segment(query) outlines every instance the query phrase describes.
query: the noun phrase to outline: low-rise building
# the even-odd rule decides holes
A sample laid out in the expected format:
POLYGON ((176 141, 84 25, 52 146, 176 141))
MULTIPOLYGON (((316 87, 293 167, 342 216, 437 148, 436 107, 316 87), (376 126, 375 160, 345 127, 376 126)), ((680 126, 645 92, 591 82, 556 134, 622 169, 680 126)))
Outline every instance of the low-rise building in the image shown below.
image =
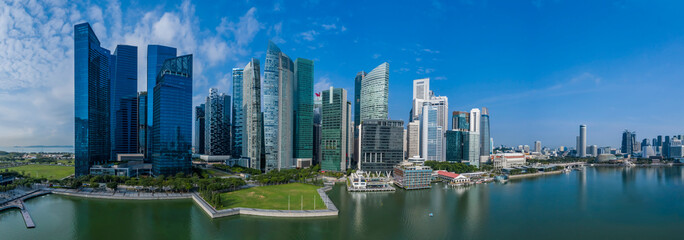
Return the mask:
POLYGON ((395 189, 389 185, 391 179, 390 172, 388 172, 384 175, 380 174, 374 174, 361 170, 353 173, 348 177, 349 182, 347 190, 352 192, 357 191, 394 191, 395 189))
POLYGON ((429 166, 425 166, 421 164, 409 162, 406 161, 399 164, 394 167, 394 181, 396 185, 400 187, 408 190, 415 189, 420 189, 431 188, 430 184, 432 179, 432 170, 429 166))
POLYGON ((448 183, 451 184, 464 184, 470 182, 470 178, 465 176, 464 175, 446 171, 440 170, 438 171, 437 172, 437 177, 443 181, 448 183))
POLYGON ((517 153, 498 153, 493 155, 493 164, 495 169, 511 168, 513 167, 520 166, 524 166, 526 163, 526 158, 524 154, 523 153, 519 153, 515 152, 517 153))
POLYGON ((152 168, 152 164, 141 162, 143 161, 129 161, 129 162, 118 164, 95 165, 90 168, 90 175, 105 175, 120 176, 133 177, 143 175, 151 175, 152 168))

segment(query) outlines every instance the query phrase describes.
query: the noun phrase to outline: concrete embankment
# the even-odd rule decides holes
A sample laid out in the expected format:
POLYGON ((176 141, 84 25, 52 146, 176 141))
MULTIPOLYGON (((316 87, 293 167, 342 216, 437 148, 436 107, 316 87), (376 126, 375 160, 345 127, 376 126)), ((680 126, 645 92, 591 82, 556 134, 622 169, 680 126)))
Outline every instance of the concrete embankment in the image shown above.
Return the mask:
POLYGON ((186 199, 191 198, 192 194, 188 193, 173 193, 169 194, 165 193, 158 193, 154 194, 150 193, 143 193, 129 194, 123 193, 101 192, 82 192, 77 190, 71 189, 45 189, 55 194, 69 196, 90 198, 109 199, 132 200, 161 200, 182 199, 186 199))
POLYGON ((518 179, 532 177, 547 175, 555 174, 559 174, 563 172, 564 171, 560 170, 558 171, 540 172, 529 174, 511 175, 508 176, 509 179, 518 179))

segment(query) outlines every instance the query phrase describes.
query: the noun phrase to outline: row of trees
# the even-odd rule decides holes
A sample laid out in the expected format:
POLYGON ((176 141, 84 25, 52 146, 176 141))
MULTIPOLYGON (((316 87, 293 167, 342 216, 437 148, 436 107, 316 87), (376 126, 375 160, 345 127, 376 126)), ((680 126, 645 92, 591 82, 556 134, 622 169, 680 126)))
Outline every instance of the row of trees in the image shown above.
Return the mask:
POLYGON ((434 170, 445 170, 450 172, 459 173, 463 173, 474 172, 478 170, 479 169, 475 166, 470 165, 462 163, 448 162, 429 161, 425 161, 424 165, 431 167, 434 170))
POLYGON ((319 182, 317 178, 320 168, 321 167, 317 165, 307 168, 299 169, 295 169, 273 170, 267 173, 253 176, 249 179, 255 180, 261 184, 279 184, 293 182, 306 182, 308 181, 315 184, 319 182))
POLYGON ((48 180, 45 178, 34 178, 30 177, 30 174, 26 174, 24 171, 20 172, 15 171, 7 169, 4 169, 0 174, 4 178, 16 178, 11 184, 4 185, 0 185, 0 192, 4 192, 7 191, 12 190, 20 186, 31 187, 35 183, 40 183, 48 180))
POLYGON ((222 164, 215 164, 217 165, 212 165, 213 167, 221 170, 228 171, 234 173, 244 173, 252 175, 256 175, 261 174, 261 171, 257 169, 247 168, 239 166, 230 166, 222 164))

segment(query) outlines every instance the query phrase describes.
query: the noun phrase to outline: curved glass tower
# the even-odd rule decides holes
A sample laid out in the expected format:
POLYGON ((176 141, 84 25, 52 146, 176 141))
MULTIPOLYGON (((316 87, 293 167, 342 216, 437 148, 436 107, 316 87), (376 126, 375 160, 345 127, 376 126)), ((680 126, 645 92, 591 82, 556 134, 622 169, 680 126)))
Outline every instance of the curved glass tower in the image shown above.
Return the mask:
POLYGON ((480 127, 481 125, 480 144, 480 155, 483 156, 488 156, 491 154, 490 135, 490 129, 488 109, 484 106, 482 109, 481 115, 481 119, 480 117, 481 122, 480 127))
POLYGON ((259 60, 253 58, 244 68, 243 73, 242 106, 243 116, 242 114, 243 124, 242 131, 243 137, 241 153, 243 157, 249 158, 249 167, 256 169, 263 170, 262 158, 263 148, 263 115, 261 111, 261 90, 260 67, 259 60))
POLYGON ((288 56, 283 53, 273 42, 269 41, 266 57, 266 62, 264 67, 263 94, 264 134, 265 162, 265 172, 275 169, 290 168, 295 164, 293 164, 292 144, 293 140, 293 95, 294 65, 288 56))
POLYGON ((389 65, 386 61, 371 71, 365 76, 363 77, 361 85, 360 104, 360 121, 362 122, 367 119, 379 119, 386 120, 388 116, 388 91, 389 69, 389 65))

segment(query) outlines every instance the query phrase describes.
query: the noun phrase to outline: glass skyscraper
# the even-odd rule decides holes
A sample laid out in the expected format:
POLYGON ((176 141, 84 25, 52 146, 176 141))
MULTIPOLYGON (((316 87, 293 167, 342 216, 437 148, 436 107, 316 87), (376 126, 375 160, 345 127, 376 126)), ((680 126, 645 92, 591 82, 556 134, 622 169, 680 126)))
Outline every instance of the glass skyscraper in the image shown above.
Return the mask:
MULTIPOLYGON (((148 134, 151 134, 153 125, 154 113, 153 107, 154 99, 154 88, 157 83, 157 75, 160 71, 165 60, 176 57, 177 52, 176 48, 158 45, 148 45, 147 50, 147 77, 148 107, 147 111, 148 119, 147 123, 148 125, 148 134)), ((151 140, 151 136, 148 136, 148 147, 152 147, 151 140)), ((148 153, 152 153, 149 150, 148 153)), ((151 156, 145 156, 149 158, 151 156)))
POLYGON ((223 93, 218 93, 218 89, 210 87, 209 94, 206 99, 205 108, 205 150, 203 154, 225 156, 230 155, 230 97, 223 93))
POLYGON ((388 115, 388 97, 389 65, 386 61, 371 71, 365 76, 363 77, 360 92, 360 119, 359 117, 360 124, 367 119, 387 119, 388 115))
POLYGON ((490 135, 490 131, 489 116, 488 109, 485 107, 482 108, 481 117, 481 122, 480 127, 481 125, 480 142, 480 155, 483 156, 488 156, 491 154, 490 135))
POLYGON ((444 161, 445 154, 443 144, 444 139, 442 127, 438 125, 439 111, 439 107, 431 105, 430 102, 424 102, 420 120, 421 124, 421 143, 420 141, 421 149, 420 153, 422 158, 428 161, 444 161))
POLYGON ((346 162, 348 157, 348 147, 347 145, 349 141, 347 136, 350 118, 349 114, 351 112, 347 103, 347 93, 345 89, 332 87, 328 90, 323 91, 322 96, 321 151, 322 158, 321 161, 321 170, 328 171, 346 171, 346 162))
POLYGON ((314 62, 310 60, 301 58, 296 58, 294 69, 295 74, 294 89, 295 99, 294 120, 294 158, 298 161, 306 161, 311 162, 313 158, 313 116, 313 96, 314 74, 314 62))
POLYGON ((156 78, 156 85, 154 89, 152 141, 152 148, 153 174, 170 176, 182 172, 188 174, 191 169, 192 123, 192 68, 193 58, 191 54, 165 60, 156 78))
POLYGON ((138 94, 138 149, 138 153, 143 153, 141 154, 146 155, 147 149, 147 143, 148 143, 147 139, 148 135, 147 130, 147 114, 148 104, 147 91, 143 91, 138 94))
POLYGON ((126 45, 118 45, 116 48, 112 57, 114 63, 113 68, 110 93, 111 97, 110 117, 112 150, 111 156, 112 160, 116 159, 118 153, 138 153, 138 130, 137 83, 137 47, 126 45))
POLYGON ((376 120, 370 119, 364 121, 361 127, 361 151, 359 161, 360 169, 369 172, 391 172, 395 166, 404 160, 403 146, 404 122, 401 120, 376 120))
POLYGON ((243 128, 242 157, 249 158, 249 167, 255 169, 264 170, 263 153, 263 115, 261 111, 261 92, 260 65, 258 59, 252 58, 250 62, 244 67, 243 74, 243 89, 242 93, 243 119, 243 128))
POLYGON ((194 149, 194 153, 199 154, 205 154, 205 112, 206 108, 204 103, 195 107, 195 124, 194 143, 195 145, 194 149))
POLYGON ((263 88, 264 142, 266 162, 265 171, 267 172, 276 169, 284 169, 291 168, 293 165, 292 143, 293 139, 293 119, 292 115, 293 111, 294 65, 288 56, 283 53, 273 42, 269 41, 266 56, 264 75, 263 88))
POLYGON ((243 103, 242 99, 243 83, 243 68, 232 68, 232 82, 233 84, 232 89, 233 93, 232 114, 232 142, 231 144, 232 148, 231 152, 234 157, 238 158, 242 156, 243 128, 244 127, 243 120, 243 103))
POLYGON ((75 176, 89 175, 89 168, 94 164, 104 163, 110 159, 110 110, 111 58, 110 51, 101 47, 97 37, 88 23, 74 25, 74 49, 75 123, 75 176))

